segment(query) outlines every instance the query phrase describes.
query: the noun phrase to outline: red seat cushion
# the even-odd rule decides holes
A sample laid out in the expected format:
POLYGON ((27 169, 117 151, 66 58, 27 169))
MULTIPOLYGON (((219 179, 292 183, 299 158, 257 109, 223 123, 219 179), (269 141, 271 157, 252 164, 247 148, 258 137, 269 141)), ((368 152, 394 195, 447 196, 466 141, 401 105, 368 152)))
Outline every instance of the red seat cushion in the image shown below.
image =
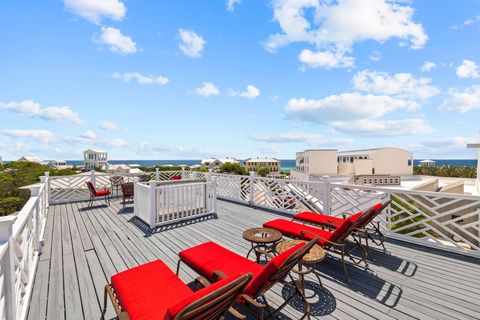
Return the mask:
POLYGON ((253 278, 243 292, 255 297, 258 291, 285 260, 295 251, 304 245, 303 243, 291 248, 280 255, 271 260, 266 266, 262 266, 248 259, 230 251, 213 242, 208 242, 185 250, 179 253, 180 259, 200 274, 213 281, 213 272, 219 270, 229 277, 235 274, 239 274, 253 273, 253 278))
POLYGON ((111 283, 118 297, 121 306, 127 312, 132 320, 145 319, 164 319, 167 314, 167 309, 192 294, 192 290, 186 285, 161 261, 157 260, 122 272, 112 276, 111 283))
POLYGON ((279 231, 284 235, 293 238, 303 238, 307 240, 313 239, 316 235, 320 237, 318 244, 328 249, 331 245, 324 239, 334 242, 343 231, 351 225, 351 221, 347 221, 339 228, 338 228, 333 232, 331 232, 310 226, 290 221, 283 219, 276 219, 263 224, 263 227, 275 229, 279 231), (309 231, 303 235, 302 233, 303 231, 309 231))
POLYGON ((95 195, 98 196, 103 196, 110 195, 110 191, 107 189, 102 189, 104 190, 99 190, 95 192, 95 195))
POLYGON ((254 276, 262 271, 263 267, 250 260, 222 247, 214 242, 207 242, 182 251, 179 254, 180 259, 200 274, 210 280, 213 280, 213 272, 219 270, 229 276, 236 274, 243 274, 251 272, 254 276))
POLYGON ((326 225, 330 227, 336 228, 341 225, 344 221, 344 219, 342 218, 334 217, 322 214, 315 213, 311 212, 302 212, 294 215, 293 214, 293 219, 302 221, 314 224, 322 225, 326 225))

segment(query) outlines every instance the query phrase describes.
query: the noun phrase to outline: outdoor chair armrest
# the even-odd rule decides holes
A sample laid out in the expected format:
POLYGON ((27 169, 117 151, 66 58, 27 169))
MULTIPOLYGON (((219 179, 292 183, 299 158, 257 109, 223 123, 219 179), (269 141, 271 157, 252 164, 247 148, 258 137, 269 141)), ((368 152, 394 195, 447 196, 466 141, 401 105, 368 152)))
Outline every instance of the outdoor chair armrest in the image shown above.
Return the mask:
POLYGON ((255 249, 256 252, 264 255, 271 259, 273 259, 275 257, 271 252, 261 249, 257 249, 259 248, 255 249))
POLYGON ((330 244, 336 246, 344 247, 347 244, 342 244, 333 242, 329 240, 311 232, 306 230, 302 230, 304 231, 301 231, 301 235, 305 240, 305 234, 309 234, 315 237, 317 237, 322 240, 325 241, 330 244))
POLYGON ((255 307, 262 308, 266 307, 266 305, 259 302, 248 295, 246 294, 242 294, 241 297, 243 299, 249 303, 255 306, 255 307))
POLYGON ((219 270, 215 270, 217 271, 214 271, 212 275, 215 280, 216 281, 227 278, 226 274, 223 272, 219 270))
POLYGON ((212 285, 211 284, 206 278, 202 276, 198 276, 195 280, 195 283, 198 289, 204 288, 210 286, 208 285, 212 285))
POLYGON ((247 317, 232 307, 231 306, 228 310, 229 313, 233 315, 236 319, 243 320, 247 319, 247 317))

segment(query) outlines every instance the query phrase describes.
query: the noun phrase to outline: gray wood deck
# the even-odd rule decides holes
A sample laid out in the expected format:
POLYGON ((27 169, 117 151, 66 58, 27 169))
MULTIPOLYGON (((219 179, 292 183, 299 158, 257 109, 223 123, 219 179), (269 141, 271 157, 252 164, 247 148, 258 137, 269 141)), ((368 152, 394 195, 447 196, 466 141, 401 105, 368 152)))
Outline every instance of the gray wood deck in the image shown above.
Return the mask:
MULTIPOLYGON (((244 256, 250 245, 240 236, 246 228, 260 226, 264 222, 281 216, 275 213, 223 201, 218 202, 218 218, 214 218, 164 229, 151 234, 133 216, 131 207, 123 212, 118 201, 113 201, 108 208, 101 203, 90 209, 84 209, 85 203, 73 203, 50 206, 45 235, 45 244, 39 262, 27 319, 100 319, 104 285, 113 274, 155 259, 161 259, 174 270, 177 262, 177 254, 181 250, 209 240, 214 241, 244 256)), ((321 292, 313 277, 308 278, 307 286, 315 295, 311 300, 314 318, 345 319, 480 319, 480 266, 478 260, 401 242, 388 242, 387 253, 372 249, 375 261, 371 263, 370 270, 353 267, 349 269, 353 284, 349 287, 345 282, 340 263, 331 257, 318 265, 326 290, 321 292)), ((273 306, 279 305, 289 291, 277 284, 267 295, 273 306)), ((281 315, 281 319, 298 319, 302 314, 298 301, 286 307, 281 315)), ((179 276, 188 283, 194 279, 195 273, 185 267, 179 276)), ((111 318, 115 315, 109 302, 106 318, 111 318)))

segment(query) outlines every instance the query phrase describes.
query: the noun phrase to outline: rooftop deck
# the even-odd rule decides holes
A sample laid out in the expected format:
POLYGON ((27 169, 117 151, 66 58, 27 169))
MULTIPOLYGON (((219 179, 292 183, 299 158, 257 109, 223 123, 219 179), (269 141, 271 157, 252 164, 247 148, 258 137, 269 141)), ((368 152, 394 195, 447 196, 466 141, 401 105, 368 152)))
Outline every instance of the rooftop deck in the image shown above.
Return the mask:
MULTIPOLYGON (((124 210, 116 199, 107 207, 100 202, 91 209, 84 209, 85 203, 81 202, 53 205, 49 209, 45 234, 45 244, 39 261, 29 308, 28 319, 100 319, 103 300, 103 287, 114 273, 160 258, 174 270, 177 262, 177 254, 181 250, 209 240, 214 241, 244 256, 249 248, 249 243, 242 239, 242 232, 247 228, 259 226, 264 222, 279 217, 281 214, 223 201, 218 201, 218 217, 164 229, 152 234, 135 218, 131 207, 124 210)), ((477 259, 397 241, 389 241, 387 245, 388 253, 372 249, 374 261, 367 270, 351 266, 349 270, 352 280, 352 286, 346 285, 340 262, 329 258, 316 267, 321 274, 326 291, 322 292, 314 282, 314 277, 308 278, 307 287, 315 289, 316 296, 311 300, 314 318, 337 319, 409 319, 413 318, 430 319, 478 319, 480 314, 480 265, 477 259)), ((267 295, 274 306, 279 305, 287 291, 277 284, 267 295)), ((302 314, 297 303, 286 307, 282 312, 284 319, 298 319, 302 314)), ((185 282, 191 282, 196 275, 185 266, 180 275, 185 282)), ((112 308, 108 303, 107 319, 115 317, 112 308)))

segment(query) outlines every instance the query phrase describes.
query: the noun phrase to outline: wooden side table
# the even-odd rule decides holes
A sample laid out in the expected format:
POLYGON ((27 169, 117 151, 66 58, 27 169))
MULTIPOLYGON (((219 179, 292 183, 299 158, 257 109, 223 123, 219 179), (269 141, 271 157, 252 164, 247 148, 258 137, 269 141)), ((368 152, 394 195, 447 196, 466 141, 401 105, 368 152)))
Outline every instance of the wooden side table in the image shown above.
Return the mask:
POLYGON ((282 239, 282 234, 278 231, 273 229, 267 228, 251 228, 253 229, 248 229, 243 232, 243 238, 251 243, 251 248, 248 252, 246 257, 248 258, 251 252, 254 251, 256 255, 256 262, 259 263, 261 254, 262 254, 261 249, 264 249, 265 252, 274 252, 271 249, 276 243, 282 239))
MULTIPOLYGON (((299 263, 297 268, 292 269, 293 272, 299 275, 299 286, 302 292, 305 297, 305 276, 308 274, 313 273, 316 277, 322 289, 323 289, 323 285, 320 277, 314 268, 316 264, 322 261, 326 258, 326 252, 323 248, 316 244, 312 248, 302 259, 299 263)), ((308 241, 300 240, 286 240, 276 245, 276 252, 279 254, 300 243, 305 243, 308 241)), ((305 298, 311 298, 310 296, 305 298)))

